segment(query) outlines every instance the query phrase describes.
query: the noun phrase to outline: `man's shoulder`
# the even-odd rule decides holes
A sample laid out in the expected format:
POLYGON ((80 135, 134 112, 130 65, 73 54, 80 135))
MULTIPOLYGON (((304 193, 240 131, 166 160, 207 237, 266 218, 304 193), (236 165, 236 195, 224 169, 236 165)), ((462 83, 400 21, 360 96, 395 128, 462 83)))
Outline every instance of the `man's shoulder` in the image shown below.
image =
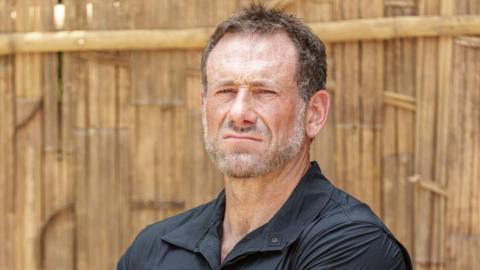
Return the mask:
POLYGON ((370 207, 353 196, 344 191, 334 187, 327 203, 322 211, 314 221, 306 227, 302 236, 309 238, 327 239, 331 237, 340 240, 351 235, 353 240, 358 233, 368 234, 368 233, 385 236, 394 239, 393 235, 384 224, 379 217, 377 217, 370 207), (319 235, 323 236, 318 238, 319 235))
POLYGON ((318 220, 324 223, 333 225, 348 223, 348 224, 367 223, 379 227, 388 231, 388 230, 381 220, 375 214, 370 208, 369 206, 346 192, 337 188, 334 188, 326 206, 317 220, 318 220))
MULTIPOLYGON (((342 269, 351 265, 360 266, 358 265, 372 266, 371 262, 378 262, 378 266, 388 267, 378 269, 405 269, 409 259, 404 256, 404 249, 383 223, 366 204, 338 188, 334 188, 328 203, 316 219, 305 227, 297 242, 298 260, 305 263, 309 262, 313 264, 336 266, 342 269)), ((310 264, 301 266, 308 268, 310 264)))
POLYGON ((186 211, 173 216, 167 218, 147 226, 139 233, 138 237, 151 239, 156 238, 160 238, 166 234, 198 218, 204 219, 209 217, 213 210, 215 206, 215 200, 209 202, 193 208, 186 211))
POLYGON ((211 213, 215 210, 215 200, 191 209, 187 211, 165 219, 147 226, 142 230, 138 234, 133 242, 118 262, 117 269, 137 269, 138 266, 149 262, 152 258, 152 254, 162 254, 169 250, 162 240, 163 237, 183 226, 189 227, 187 226, 197 227, 196 225, 201 223, 206 219, 210 218, 211 213))

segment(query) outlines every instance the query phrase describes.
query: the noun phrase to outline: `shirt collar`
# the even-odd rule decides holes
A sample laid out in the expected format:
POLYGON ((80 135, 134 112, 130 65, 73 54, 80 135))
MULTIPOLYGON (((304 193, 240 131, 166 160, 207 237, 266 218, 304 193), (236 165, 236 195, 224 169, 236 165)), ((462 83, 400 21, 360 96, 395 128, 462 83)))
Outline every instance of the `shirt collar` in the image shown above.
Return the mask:
POLYGON ((306 226, 321 214, 332 194, 333 187, 327 179, 323 175, 320 168, 316 162, 311 162, 310 168, 303 177, 288 199, 276 214, 272 218, 268 223, 247 235, 227 257, 225 260, 232 259, 246 253, 257 251, 277 251, 282 250, 287 246, 295 241, 306 226))
POLYGON ((214 227, 218 226, 223 220, 225 205, 225 194, 223 190, 218 196, 217 199, 206 205, 205 209, 202 214, 198 215, 162 237, 163 240, 167 242, 188 250, 196 252, 200 245, 201 240, 204 239, 206 234, 214 227))
POLYGON ((323 175, 320 168, 316 162, 311 162, 310 167, 290 196, 289 198, 273 218, 266 224, 265 233, 270 234, 277 234, 282 237, 288 242, 296 238, 299 227, 302 227, 312 222, 320 214, 330 198, 333 187, 323 175))
MULTIPOLYGON (((232 251, 225 260, 225 262, 247 253, 257 251, 268 251, 281 250, 291 243, 295 241, 305 226, 319 216, 331 195, 333 187, 323 175, 317 163, 312 161, 310 167, 281 209, 276 213, 268 223, 248 234, 232 251)), ((216 248, 220 246, 219 229, 221 228, 225 209, 225 195, 223 190, 215 201, 208 205, 206 211, 161 238, 165 241, 193 252, 200 252, 201 246, 207 246, 216 248)))

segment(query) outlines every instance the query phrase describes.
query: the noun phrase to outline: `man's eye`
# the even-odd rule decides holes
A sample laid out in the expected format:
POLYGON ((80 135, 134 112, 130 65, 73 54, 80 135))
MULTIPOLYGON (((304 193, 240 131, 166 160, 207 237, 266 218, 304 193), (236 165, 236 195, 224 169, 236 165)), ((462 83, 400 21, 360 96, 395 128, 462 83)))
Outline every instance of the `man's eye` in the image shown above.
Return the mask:
POLYGON ((235 89, 229 88, 225 88, 227 89, 221 89, 216 92, 218 94, 230 94, 235 93, 235 89))
POLYGON ((263 96, 272 96, 276 94, 276 92, 271 90, 259 89, 261 90, 257 90, 256 93, 259 94, 263 96))

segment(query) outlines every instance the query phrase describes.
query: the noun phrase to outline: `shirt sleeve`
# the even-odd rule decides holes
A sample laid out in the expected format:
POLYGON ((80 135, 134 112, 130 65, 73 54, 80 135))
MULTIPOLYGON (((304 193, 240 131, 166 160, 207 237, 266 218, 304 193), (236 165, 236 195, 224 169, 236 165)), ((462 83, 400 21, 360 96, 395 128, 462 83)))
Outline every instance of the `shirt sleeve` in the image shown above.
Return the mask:
POLYGON ((298 248, 296 264, 294 269, 366 269, 370 270, 381 269, 408 269, 402 251, 394 239, 386 232, 381 228, 373 224, 367 223, 358 223, 352 222, 350 223, 337 225, 326 230, 313 229, 309 232, 303 245, 298 248))

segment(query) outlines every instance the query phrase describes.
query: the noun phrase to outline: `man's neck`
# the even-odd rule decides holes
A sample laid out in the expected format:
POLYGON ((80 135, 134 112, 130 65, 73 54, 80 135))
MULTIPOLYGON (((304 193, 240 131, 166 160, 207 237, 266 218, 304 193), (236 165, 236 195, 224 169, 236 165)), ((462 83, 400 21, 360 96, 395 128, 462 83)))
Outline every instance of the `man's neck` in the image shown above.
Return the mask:
POLYGON ((226 201, 225 216, 223 224, 223 228, 221 258, 222 263, 224 258, 244 236, 268 222, 282 206, 286 201, 310 166, 308 151, 294 158, 283 167, 263 177, 243 179, 237 179, 225 177, 225 185, 226 201))

